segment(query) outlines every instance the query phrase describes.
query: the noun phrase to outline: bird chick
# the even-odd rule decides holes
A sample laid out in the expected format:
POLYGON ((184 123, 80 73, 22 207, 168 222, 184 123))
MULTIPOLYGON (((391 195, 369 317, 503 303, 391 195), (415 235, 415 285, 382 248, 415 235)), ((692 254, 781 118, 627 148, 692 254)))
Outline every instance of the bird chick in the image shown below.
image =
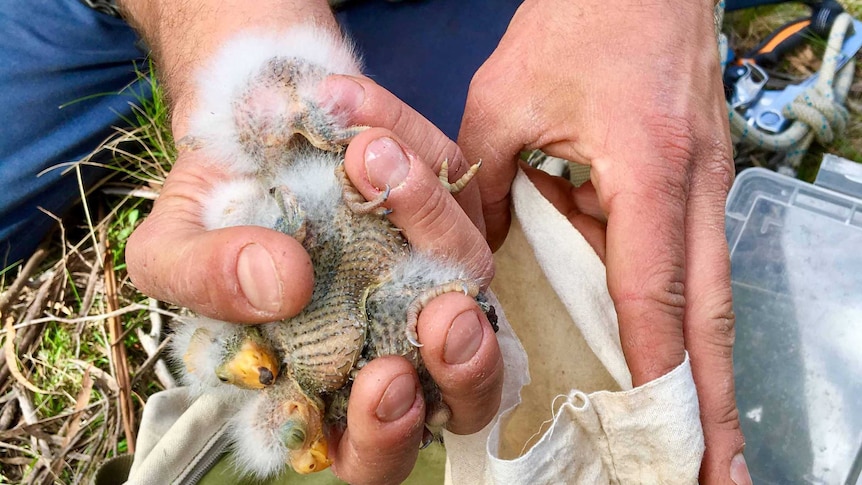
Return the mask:
POLYGON ((361 127, 347 127, 346 123, 318 93, 321 82, 329 74, 361 75, 360 66, 352 46, 342 38, 324 29, 311 26, 301 26, 280 34, 251 32, 226 44, 215 61, 199 75, 199 108, 190 118, 190 137, 179 142, 185 146, 205 145, 212 160, 236 175, 271 176, 271 169, 289 162, 291 147, 300 135, 322 150, 338 151, 361 127))
POLYGON ((323 413, 323 404, 321 400, 306 393, 294 380, 281 379, 275 384, 262 391, 232 419, 231 430, 235 440, 233 449, 238 467, 257 477, 261 478, 276 474, 288 463, 297 473, 306 474, 321 471, 332 465, 328 455, 328 444, 325 437, 322 417, 323 413))
MULTIPOLYGON (((445 292, 459 291, 481 300, 480 285, 457 266, 413 251, 400 232, 384 216, 387 191, 375 200, 366 201, 348 179, 343 168, 343 145, 363 127, 349 127, 317 93, 327 74, 359 74, 359 66, 349 45, 341 38, 321 30, 303 26, 280 37, 259 36, 240 39, 227 46, 201 78, 201 107, 191 119, 190 137, 182 142, 187 148, 197 149, 229 175, 229 180, 217 184, 203 202, 202 220, 207 230, 250 224, 278 230, 300 241, 313 262, 314 286, 310 303, 295 317, 241 330, 225 329, 232 324, 214 322, 213 330, 202 325, 180 330, 189 336, 177 340, 175 353, 186 357, 186 371, 204 392, 240 392, 244 396, 230 433, 239 468, 262 478, 276 473, 288 464, 301 474, 318 471, 329 465, 324 425, 343 424, 353 376, 362 363, 387 354, 407 357, 418 370, 427 402, 426 425, 438 431, 449 419, 449 410, 421 361, 416 324, 420 310, 433 298, 445 292), (250 328, 259 328, 259 334, 248 334, 250 328)), ((440 181, 455 193, 475 175, 478 164, 457 182, 448 183, 448 166, 444 161, 440 181)))
POLYGON ((222 386, 223 383, 228 383, 240 389, 261 389, 275 381, 279 372, 279 359, 272 345, 262 337, 259 328, 252 326, 236 325, 205 318, 196 317, 175 323, 172 346, 173 360, 183 365, 183 382, 192 388, 195 395, 211 391, 231 393, 234 388, 222 386))

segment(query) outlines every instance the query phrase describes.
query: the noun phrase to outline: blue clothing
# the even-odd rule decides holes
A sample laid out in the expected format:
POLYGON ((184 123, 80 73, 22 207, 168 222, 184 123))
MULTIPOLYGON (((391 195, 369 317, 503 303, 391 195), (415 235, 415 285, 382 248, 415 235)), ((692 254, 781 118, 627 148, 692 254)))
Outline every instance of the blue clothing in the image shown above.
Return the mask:
MULTIPOLYGON (((5 2, 0 13, 0 118, 3 122, 0 143, 0 268, 27 257, 55 222, 38 207, 60 216, 79 197, 75 173, 63 174, 63 169, 44 170, 81 159, 112 133, 112 128, 130 116, 135 96, 149 96, 146 82, 139 82, 136 70, 145 70, 145 54, 136 46, 137 36, 123 20, 92 10, 76 0, 31 0, 27 2, 5 2)), ((454 139, 457 135, 470 78, 498 43, 521 0, 434 0, 393 3, 377 0, 349 3, 337 16, 360 48, 369 75, 433 122, 454 139)), ((756 3, 773 3, 777 0, 728 0, 728 9, 756 3)), ((85 181, 92 181, 99 173, 93 168, 83 167, 85 181)))
MULTIPOLYGON (((137 36, 124 21, 92 10, 76 0, 32 0, 28 2, 5 2, 0 14, 0 119, 5 120, 0 142, 0 268, 27 257, 56 222, 37 208, 41 207, 60 216, 79 196, 75 174, 54 170, 41 174, 45 169, 81 159, 112 133, 112 126, 120 124, 131 114, 130 102, 135 102, 135 94, 147 96, 147 82, 137 82, 136 70, 145 69, 144 53, 136 47, 137 36)), ((360 49, 368 75, 426 116, 452 138, 456 137, 469 83, 473 73, 495 48, 520 0, 442 0, 394 3, 372 0, 349 5, 337 15, 360 49)), ((98 171, 87 168, 85 178, 92 182, 98 171)))
MULTIPOLYGON (((91 151, 110 134, 112 125, 118 125, 120 115, 129 116, 131 96, 116 94, 135 81, 135 62, 144 56, 135 46, 136 37, 124 21, 94 11, 75 0, 32 0, 27 2, 5 2, 0 12, 0 114, 3 126, 0 130, 0 249, 0 269, 27 256, 56 222, 38 209, 38 207, 60 216, 78 197, 77 181, 74 172, 62 177, 62 170, 57 169, 38 175, 46 169, 77 160, 91 151)), ((96 170, 87 167, 83 176, 90 182, 98 175, 96 170)))

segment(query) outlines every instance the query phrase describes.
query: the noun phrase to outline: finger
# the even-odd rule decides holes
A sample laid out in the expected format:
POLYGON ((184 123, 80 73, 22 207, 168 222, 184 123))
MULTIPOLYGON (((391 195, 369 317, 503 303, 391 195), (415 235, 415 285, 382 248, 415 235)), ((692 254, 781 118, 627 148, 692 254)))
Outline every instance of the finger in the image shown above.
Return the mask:
POLYGON ((388 130, 376 128, 367 130, 353 139, 345 155, 345 169, 351 181, 365 198, 371 200, 379 196, 389 185, 390 193, 385 206, 393 211, 388 217, 404 234, 415 250, 436 255, 442 259, 452 261, 466 268, 469 275, 487 285, 494 274, 492 255, 482 235, 433 172, 424 164, 416 153, 409 149, 388 130))
POLYGON ((444 401, 453 413, 446 427, 455 434, 470 434, 479 431, 489 423, 498 410, 501 398, 503 378, 503 365, 502 356, 493 330, 485 315, 478 307, 474 299, 459 293, 447 293, 432 300, 423 310, 419 318, 418 328, 420 339, 424 345, 420 350, 426 367, 441 390, 444 401))
POLYGON ((225 178, 219 172, 193 159, 185 158, 175 164, 151 213, 130 237, 126 250, 126 260, 131 280, 141 292, 155 298, 189 308, 197 313, 220 320, 232 322, 261 323, 296 315, 310 301, 313 277, 310 259, 300 244, 292 238, 272 230, 252 226, 234 227, 210 231, 203 229, 201 218, 201 202, 215 183, 225 178))
POLYGON ((528 140, 536 140, 535 134, 527 132, 532 124, 529 120, 521 119, 522 123, 516 123, 520 117, 507 115, 516 111, 519 101, 510 99, 500 93, 508 93, 510 89, 496 84, 504 81, 495 76, 485 75, 487 67, 483 66, 476 74, 470 84, 458 139, 458 143, 468 160, 482 160, 483 169, 478 178, 478 183, 487 239, 493 251, 499 249, 505 239, 511 221, 510 206, 510 187, 517 171, 517 159, 528 140))
POLYGON ((532 168, 522 163, 522 168, 539 191, 580 232, 603 262, 605 258, 605 238, 606 224, 602 222, 605 218, 601 213, 596 194, 591 184, 585 184, 580 187, 574 187, 567 179, 556 177, 537 169, 532 168), (594 214, 599 213, 598 217, 584 212, 583 206, 594 214))
POLYGON ((686 220, 686 251, 687 255, 686 288, 687 305, 684 328, 686 344, 691 356, 692 371, 697 387, 706 448, 701 470, 701 484, 724 483, 729 475, 739 485, 751 483, 742 453, 744 443, 734 393, 732 352, 735 318, 733 313, 730 264, 726 240, 724 208, 727 194, 732 182, 734 172, 730 151, 721 149, 714 153, 705 154, 694 170, 686 220))
POLYGON ((359 373, 354 382, 348 406, 348 425, 335 447, 333 472, 343 480, 354 485, 400 483, 409 475, 416 461, 424 431, 425 407, 417 375, 411 364, 403 358, 391 356, 376 359, 367 364, 359 373))
MULTIPOLYGON (((324 105, 337 115, 345 117, 348 124, 386 128, 394 133, 408 146, 437 174, 444 160, 448 161, 450 181, 455 181, 465 173, 479 159, 465 159, 459 147, 427 119, 385 89, 369 79, 344 76, 330 76, 321 87, 320 95, 324 105)), ((471 184, 454 197, 484 235, 484 220, 482 216, 478 184, 471 184)))
POLYGON ((643 146, 634 160, 629 154, 618 155, 613 159, 601 157, 593 159, 592 178, 598 192, 600 202, 608 214, 606 259, 609 291, 615 305, 619 320, 621 344, 636 387, 665 374, 683 362, 685 352, 682 327, 685 304, 684 290, 685 276, 685 214, 689 183, 687 170, 692 156, 684 134, 679 136, 679 143, 651 145, 649 141, 667 138, 646 135, 646 140, 639 139, 637 144, 621 139, 618 146, 643 146), (635 165, 637 176, 632 175, 635 165))

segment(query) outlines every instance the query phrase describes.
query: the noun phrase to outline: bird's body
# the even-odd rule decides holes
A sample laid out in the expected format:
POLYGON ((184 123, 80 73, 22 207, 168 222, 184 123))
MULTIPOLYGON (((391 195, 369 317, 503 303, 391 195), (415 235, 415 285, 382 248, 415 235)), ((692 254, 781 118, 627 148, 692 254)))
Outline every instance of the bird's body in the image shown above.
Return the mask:
MULTIPOLYGON (((200 392, 227 392, 239 402, 239 409, 232 427, 237 463, 246 471, 259 476, 272 475, 288 463, 303 474, 328 467, 323 421, 342 422, 353 374, 365 362, 383 355, 402 355, 417 367, 428 403, 428 425, 439 428, 448 418, 448 410, 419 356, 415 326, 419 311, 428 300, 445 291, 463 291, 476 297, 480 286, 455 265, 412 251, 401 232, 389 222, 382 207, 385 197, 365 202, 344 174, 342 146, 358 129, 344 127, 340 120, 317 102, 317 88, 327 74, 360 72, 345 41, 309 28, 289 33, 286 41, 265 40, 275 51, 265 56, 256 48, 257 63, 248 63, 247 72, 238 72, 223 65, 207 74, 206 84, 228 77, 235 81, 219 88, 218 96, 204 97, 205 108, 193 119, 190 145, 205 151, 235 176, 213 190, 205 204, 203 219, 208 230, 237 225, 258 225, 278 230, 299 240, 310 255, 314 272, 314 288, 309 306, 293 318, 261 325, 255 332, 238 332, 233 325, 200 319, 185 323, 173 352, 186 362, 186 381, 196 385, 200 392), (302 44, 316 43, 311 55, 302 44), (273 368, 269 355, 274 354, 278 365, 273 368)), ((238 55, 242 49, 231 46, 225 55, 238 55)))

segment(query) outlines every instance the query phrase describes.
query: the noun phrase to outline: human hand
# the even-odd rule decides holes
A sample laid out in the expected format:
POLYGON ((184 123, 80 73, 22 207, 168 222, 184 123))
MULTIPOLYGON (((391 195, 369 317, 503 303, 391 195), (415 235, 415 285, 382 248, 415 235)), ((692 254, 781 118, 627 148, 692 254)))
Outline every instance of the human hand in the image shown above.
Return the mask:
MULTIPOLYGON (((509 193, 520 150, 538 148, 551 155, 590 165, 600 215, 607 223, 605 254, 609 289, 619 318, 621 343, 636 387, 661 376, 679 365, 688 350, 698 391, 706 448, 700 476, 703 483, 751 483, 741 453, 744 444, 734 398, 732 356, 734 329, 728 252, 724 231, 724 202, 734 174, 713 21, 713 0, 651 4, 628 0, 604 1, 526 0, 519 9, 495 52, 476 74, 471 83, 459 143, 468 159, 486 163, 479 180, 488 238, 494 248, 501 246, 510 222, 509 193)), ((558 184, 551 192, 558 208, 568 208, 583 192, 558 184)))
MULTIPOLYGON (((181 152, 150 215, 133 235, 127 247, 128 274, 143 293, 193 309, 197 313, 226 321, 258 323, 289 317, 301 311, 310 298, 313 276, 308 255, 297 241, 276 231, 247 226, 205 231, 201 220, 202 204, 214 185, 230 177, 200 149, 181 152)), ((345 168, 354 185, 369 199, 377 196, 387 181, 393 188, 386 204, 393 212, 390 217, 404 232, 414 248, 448 258, 465 267, 470 275, 487 284, 493 275, 492 257, 483 236, 438 181, 435 171, 421 161, 450 159, 452 180, 459 176, 462 157, 456 146, 428 122, 369 80, 347 81, 370 96, 354 105, 356 90, 335 89, 320 94, 338 109, 356 112, 350 123, 389 127, 393 130, 368 130, 353 140, 346 153, 345 168), (366 174, 366 155, 371 155, 389 171, 394 160, 406 161, 403 184, 387 179, 382 185, 372 169, 366 174), (375 119, 375 113, 401 112, 403 117, 375 119), (417 146, 415 153, 400 147, 417 146)), ((402 358, 382 358, 371 363, 357 375, 348 409, 347 431, 330 436, 335 473, 352 483, 381 483, 400 481, 411 471, 423 436, 424 408, 415 370, 402 358)), ((454 432, 467 433, 481 429, 497 411, 502 387, 502 360, 488 320, 470 297, 449 294, 433 300, 421 313, 418 326, 424 362, 454 414, 447 426, 454 432)), ((169 91, 172 95, 173 132, 177 140, 188 134, 187 114, 195 102, 183 70, 171 64, 172 54, 163 54, 169 91)), ((170 52, 177 47, 161 45, 156 51, 170 52)), ((190 54, 175 56, 187 60, 190 54)))
MULTIPOLYGON (((414 249, 465 265, 469 274, 488 284, 493 273, 491 253, 481 234, 439 181, 435 170, 424 164, 423 160, 442 161, 441 154, 448 153, 452 160, 463 159, 454 144, 427 121, 384 90, 367 79, 335 77, 328 86, 346 102, 339 106, 353 113, 351 120, 358 124, 387 124, 400 135, 378 128, 367 130, 352 140, 346 152, 345 169, 352 182, 367 199, 374 199, 389 185, 392 189, 385 205, 393 211, 388 217, 402 230, 414 249), (394 124, 379 116, 399 109, 405 110, 394 124), (407 148, 412 140, 425 148, 422 155, 407 148), (360 93, 365 96, 362 101, 352 97, 360 93)), ((400 357, 377 358, 362 369, 354 382, 348 409, 348 423, 344 434, 336 433, 330 436, 334 462, 333 471, 348 483, 401 483, 412 470, 423 437, 425 412, 421 388, 413 366, 400 357)), ((423 362, 442 392, 443 398, 453 413, 446 427, 454 433, 465 434, 477 432, 491 420, 499 407, 503 376, 502 359, 495 335, 486 317, 472 298, 459 293, 448 293, 434 299, 420 314, 418 328, 423 362)), ((452 181, 458 177, 453 166, 452 181)))

